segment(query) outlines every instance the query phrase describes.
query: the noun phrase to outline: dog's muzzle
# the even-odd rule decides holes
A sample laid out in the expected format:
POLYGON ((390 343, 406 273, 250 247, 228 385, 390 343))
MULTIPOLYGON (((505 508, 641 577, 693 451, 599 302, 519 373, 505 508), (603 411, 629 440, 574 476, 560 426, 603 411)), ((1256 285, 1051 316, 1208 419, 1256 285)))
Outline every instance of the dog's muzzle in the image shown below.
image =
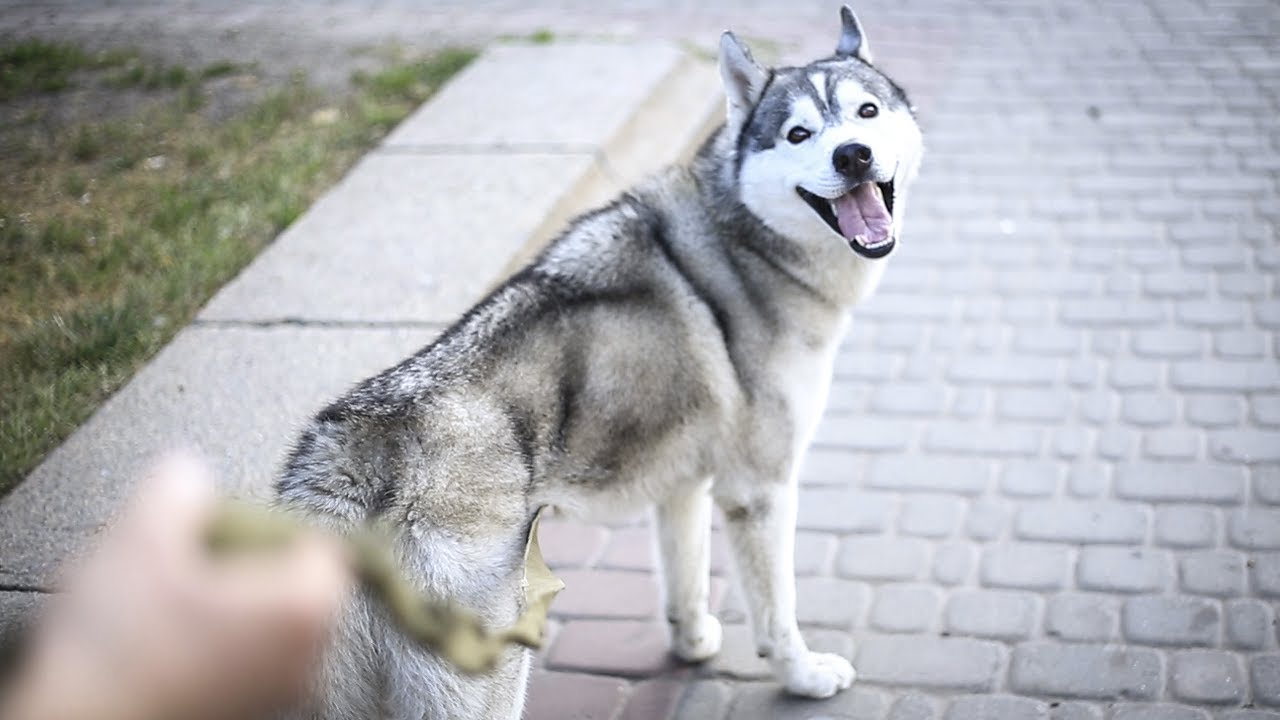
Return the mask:
POLYGON ((865 257, 875 259, 884 257, 892 251, 896 243, 893 233, 892 211, 894 202, 894 182, 890 181, 885 183, 867 182, 859 184, 846 193, 833 199, 823 198, 800 187, 796 188, 797 193, 828 225, 835 233, 845 238, 852 250, 865 257))

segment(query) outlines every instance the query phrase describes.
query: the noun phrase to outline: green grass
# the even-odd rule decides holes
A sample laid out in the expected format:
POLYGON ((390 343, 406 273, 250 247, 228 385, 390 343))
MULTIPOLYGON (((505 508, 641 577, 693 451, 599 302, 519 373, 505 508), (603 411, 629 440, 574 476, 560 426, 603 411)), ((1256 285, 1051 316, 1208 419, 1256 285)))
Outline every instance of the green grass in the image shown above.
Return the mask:
POLYGON ((74 87, 77 73, 114 68, 138 62, 138 53, 130 50, 115 50, 92 54, 74 46, 35 40, 24 40, 0 48, 0 102, 39 93, 51 93, 74 87))
POLYGON ((197 112, 202 80, 241 70, 223 63, 196 72, 140 62, 136 53, 116 52, 109 63, 69 47, 27 43, 0 50, 6 64, 3 91, 16 98, 66 89, 74 72, 78 82, 112 88, 123 73, 143 68, 130 85, 164 98, 132 117, 90 121, 56 131, 26 122, 0 127, 0 154, 21 159, 0 176, 0 495, 8 491, 181 328, 216 289, 226 282, 394 125, 475 56, 470 50, 449 50, 422 60, 399 63, 361 79, 350 94, 335 98, 316 91, 299 77, 229 120, 212 125, 197 112))

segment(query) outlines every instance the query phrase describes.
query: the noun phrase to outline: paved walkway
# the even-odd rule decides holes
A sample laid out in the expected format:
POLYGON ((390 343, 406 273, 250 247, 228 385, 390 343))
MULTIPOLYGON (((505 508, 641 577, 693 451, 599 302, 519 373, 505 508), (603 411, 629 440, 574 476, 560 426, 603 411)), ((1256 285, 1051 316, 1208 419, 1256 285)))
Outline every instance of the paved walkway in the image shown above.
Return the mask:
MULTIPOLYGON (((727 580, 715 584, 718 613, 727 623, 725 652, 706 668, 677 667, 665 655, 646 529, 548 524, 544 549, 570 586, 556 603, 557 633, 533 684, 529 718, 949 718, 1280 719, 1280 671, 1276 619, 1280 606, 1280 221, 1280 142, 1275 117, 1280 108, 1280 8, 1269 0, 1047 3, 916 0, 859 8, 881 60, 915 93, 930 149, 908 216, 908 233, 878 296, 859 311, 840 359, 831 406, 803 476, 798 557, 801 619, 815 646, 851 654, 861 675, 854 689, 824 704, 782 700, 751 649, 738 596, 727 580)), ((762 1, 732 11, 724 1, 692 8, 660 0, 622 11, 583 1, 436 8, 425 15, 477 33, 486 14, 495 33, 543 26, 706 40, 726 24, 783 41, 781 53, 797 58, 828 47, 833 11, 762 1)), ((361 14, 365 26, 413 15, 404 3, 388 2, 361 14)), ((308 28, 354 14, 357 2, 337 2, 313 13, 308 28)))

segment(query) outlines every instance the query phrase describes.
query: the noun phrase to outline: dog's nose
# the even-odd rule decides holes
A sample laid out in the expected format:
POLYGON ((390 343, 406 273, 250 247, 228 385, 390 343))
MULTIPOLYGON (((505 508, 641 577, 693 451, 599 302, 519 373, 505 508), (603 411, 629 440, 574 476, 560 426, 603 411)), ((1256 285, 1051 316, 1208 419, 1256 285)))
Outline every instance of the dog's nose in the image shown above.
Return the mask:
POLYGON ((833 164, 836 171, 847 177, 854 178, 869 169, 872 163, 872 152, 870 148, 859 143, 846 143, 836 148, 833 155, 833 164))

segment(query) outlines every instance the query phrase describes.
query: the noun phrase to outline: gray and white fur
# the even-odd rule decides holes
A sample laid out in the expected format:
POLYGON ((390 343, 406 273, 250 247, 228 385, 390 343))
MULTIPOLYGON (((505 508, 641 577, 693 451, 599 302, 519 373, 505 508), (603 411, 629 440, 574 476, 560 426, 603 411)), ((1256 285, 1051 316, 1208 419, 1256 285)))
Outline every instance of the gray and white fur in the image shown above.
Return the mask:
MULTIPOLYGON (((847 7, 836 55, 804 67, 764 69, 729 32, 721 38, 720 63, 728 103, 727 119, 688 166, 671 168, 576 221, 529 266, 496 289, 427 348, 355 388, 319 413, 300 436, 276 486, 280 503, 339 531, 377 521, 395 529, 403 568, 426 592, 473 609, 492 627, 509 625, 522 609, 522 554, 532 519, 545 505, 571 517, 591 518, 654 507, 672 651, 687 661, 705 660, 720 650, 721 626, 708 610, 711 505, 721 508, 758 647, 785 688, 796 695, 824 698, 850 686, 855 672, 845 657, 809 651, 797 628, 793 571, 798 465, 825 405, 836 350, 852 306, 872 292, 898 239, 906 196, 922 152, 921 135, 903 91, 872 66, 863 30, 847 7)), ((377 604, 357 595, 343 613, 312 704, 293 713, 298 718, 490 719, 521 716, 530 653, 512 647, 495 673, 468 677, 402 638, 377 604)))

